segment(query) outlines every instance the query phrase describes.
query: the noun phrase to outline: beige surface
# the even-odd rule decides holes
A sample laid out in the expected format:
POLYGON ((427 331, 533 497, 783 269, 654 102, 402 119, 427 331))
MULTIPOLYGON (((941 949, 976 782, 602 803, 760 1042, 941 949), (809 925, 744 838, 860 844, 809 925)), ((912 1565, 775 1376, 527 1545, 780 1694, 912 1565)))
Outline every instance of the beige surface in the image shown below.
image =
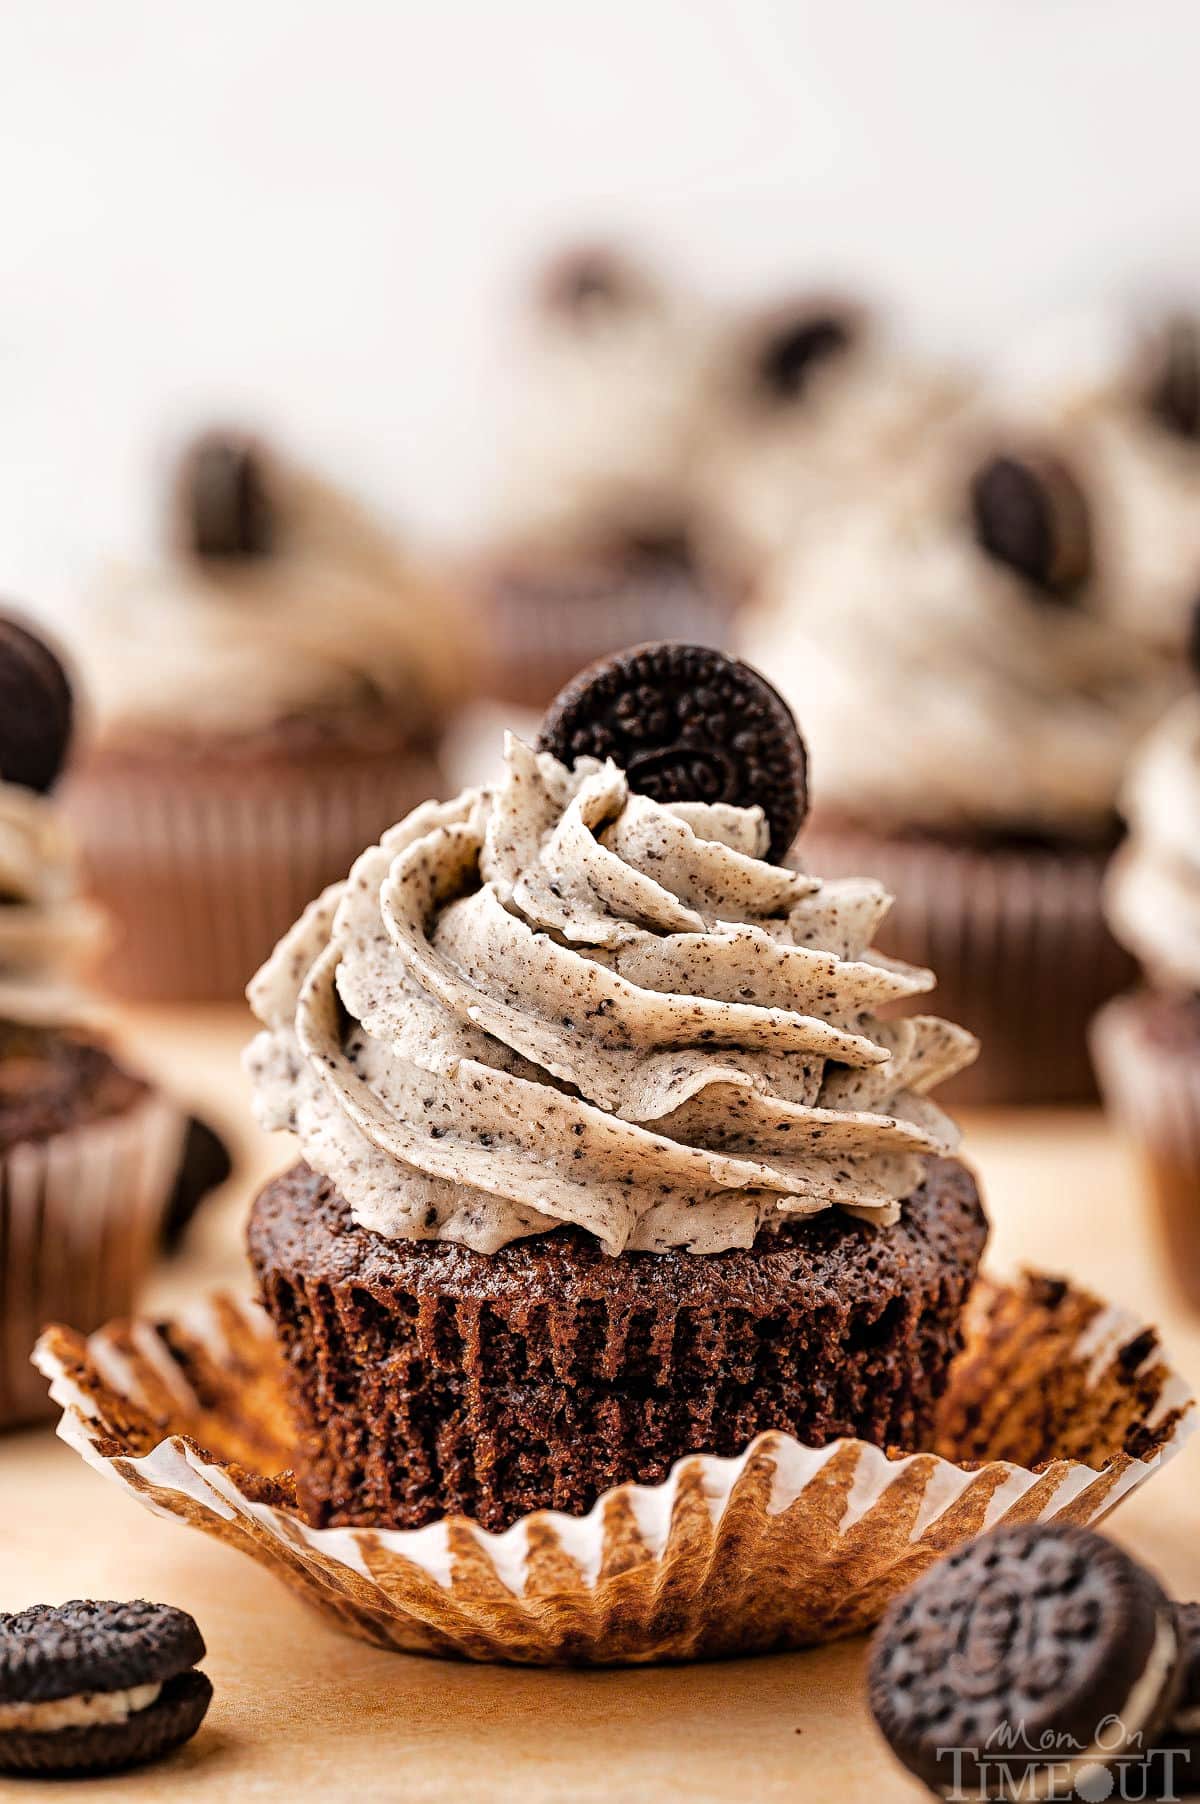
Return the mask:
MULTIPOLYGON (((205 1726, 190 1748, 157 1768, 88 1786, 88 1798, 253 1800, 360 1796, 374 1800, 610 1800, 769 1801, 826 1795, 848 1804, 919 1798, 876 1742, 860 1702, 863 1644, 706 1668, 616 1673, 546 1673, 463 1667, 375 1652, 322 1626, 271 1578, 227 1549, 141 1511, 45 1432, 0 1440, 0 1609, 84 1594, 162 1598, 194 1611, 206 1636, 216 1697, 205 1726)), ((1134 1170, 1096 1115, 978 1116, 968 1122, 968 1150, 982 1173, 995 1225, 993 1265, 1002 1270, 1023 1261, 1071 1273, 1161 1324, 1178 1367, 1200 1384, 1200 1321, 1182 1319, 1168 1300, 1134 1170)), ((236 1056, 250 1024, 239 1010, 131 1013, 123 1025, 146 1063, 240 1134, 248 1156, 240 1181, 200 1224, 184 1258, 163 1271, 154 1298, 166 1305, 189 1290, 239 1278, 238 1225, 254 1180, 286 1162, 286 1148, 254 1139, 236 1056)), ((1178 1595, 1200 1598, 1200 1448, 1196 1444, 1113 1520, 1114 1533, 1154 1564, 1178 1595)), ((76 1787, 38 1786, 38 1799, 81 1795, 76 1787)), ((0 1795, 33 1795, 15 1784, 0 1795)))

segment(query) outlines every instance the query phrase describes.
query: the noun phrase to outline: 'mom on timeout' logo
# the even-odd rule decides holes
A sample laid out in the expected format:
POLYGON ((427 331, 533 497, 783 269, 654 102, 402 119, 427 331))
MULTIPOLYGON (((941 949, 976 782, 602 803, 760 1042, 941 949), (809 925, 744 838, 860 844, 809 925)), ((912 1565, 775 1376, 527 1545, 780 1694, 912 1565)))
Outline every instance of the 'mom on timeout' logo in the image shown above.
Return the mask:
POLYGON ((1049 1732, 1030 1738, 1023 1722, 999 1724, 982 1747, 939 1747, 938 1761, 951 1767, 951 1783, 943 1794, 953 1804, 977 1804, 980 1797, 1028 1800, 1032 1804, 1106 1804, 1110 1800, 1131 1804, 1178 1804, 1189 1776, 1187 1754, 1176 1748, 1145 1748, 1141 1732, 1127 1730, 1119 1716, 1103 1719, 1088 1747, 1067 1736, 1049 1732))

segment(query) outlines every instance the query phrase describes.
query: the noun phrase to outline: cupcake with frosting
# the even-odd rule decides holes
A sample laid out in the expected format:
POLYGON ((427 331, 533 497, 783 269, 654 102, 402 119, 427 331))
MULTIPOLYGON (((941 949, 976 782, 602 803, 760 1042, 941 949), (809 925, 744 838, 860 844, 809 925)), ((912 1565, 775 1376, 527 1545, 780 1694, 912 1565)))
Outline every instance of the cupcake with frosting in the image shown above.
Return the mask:
POLYGON ((1129 964, 1108 934, 1100 904, 1102 872, 1118 832, 1116 794, 1129 753, 1174 690, 1171 663, 1123 627, 1096 555, 1088 497, 1055 446, 1003 444, 980 454, 975 439, 951 435, 883 492, 839 510, 815 541, 793 556, 747 631, 747 647, 804 714, 823 802, 806 841, 808 859, 821 872, 870 871, 899 896, 883 940, 889 952, 938 969, 948 1007, 984 1041, 984 1058, 955 1093, 966 1100, 1069 1101, 1090 1093, 1085 1026, 1098 1005, 1128 981, 1129 964))
POLYGON ((415 1527, 455 1513, 495 1530, 540 1507, 583 1515, 610 1486, 660 1482, 684 1454, 739 1454, 762 1430, 779 1429, 816 1448, 847 1436, 906 1451, 928 1445, 987 1233, 974 1179, 954 1155, 958 1132, 930 1094, 975 1056, 970 1034, 928 1012, 895 1019, 895 1005, 928 993, 934 975, 883 957, 872 945, 891 898, 875 880, 817 878, 779 861, 803 814, 804 752, 784 704, 754 672, 699 647, 644 647, 586 675, 550 710, 537 750, 510 736, 499 781, 409 814, 309 908, 250 986, 263 1030, 248 1054, 260 1123, 296 1134, 302 1159, 257 1197, 249 1230, 250 1258, 286 1358, 300 1440, 295 1460, 300 1503, 311 1524, 415 1527))
POLYGON ((92 1330, 114 1315, 127 1313, 153 1259, 177 1194, 189 1122, 180 1108, 122 1065, 86 1025, 88 1005, 79 981, 103 941, 103 917, 79 892, 73 845, 56 802, 47 794, 66 756, 73 712, 66 677, 49 649, 13 619, 0 618, 0 1248, 0 1428, 49 1414, 46 1388, 29 1363, 34 1342, 47 1321, 64 1318, 92 1330))
POLYGON ((844 295, 801 294, 736 320, 721 333, 695 478, 698 504, 711 523, 755 571, 766 568, 820 525, 826 513, 903 465, 920 447, 924 436, 962 404, 966 385, 960 375, 903 352, 874 312, 844 295))
POLYGON ((1148 737, 1131 764, 1122 795, 1130 835, 1113 861, 1106 885, 1106 908, 1113 933, 1137 960, 1144 977, 1143 987, 1112 1002, 1098 1016, 1091 1041, 1105 1102, 1141 1151, 1159 1207, 1163 1246, 1173 1280, 1200 1306, 1200 692, 1181 699, 1148 737))
POLYGON ((154 568, 110 570, 79 621, 79 658, 94 704, 93 731, 65 796, 93 886, 121 928, 105 973, 111 986, 130 997, 192 999, 234 998, 305 897, 336 874, 355 847, 440 784, 439 743, 447 714, 466 681, 471 636, 454 630, 456 596, 413 562, 350 500, 257 441, 215 432, 196 442, 177 470, 170 553, 154 568))
POLYGON ((485 689, 501 700, 540 709, 581 666, 634 642, 667 637, 722 643, 738 593, 738 573, 696 502, 693 473, 710 391, 714 318, 699 300, 616 248, 585 245, 563 252, 538 274, 524 308, 514 357, 515 379, 504 435, 497 503, 488 542, 472 562, 471 585, 482 630, 485 689))

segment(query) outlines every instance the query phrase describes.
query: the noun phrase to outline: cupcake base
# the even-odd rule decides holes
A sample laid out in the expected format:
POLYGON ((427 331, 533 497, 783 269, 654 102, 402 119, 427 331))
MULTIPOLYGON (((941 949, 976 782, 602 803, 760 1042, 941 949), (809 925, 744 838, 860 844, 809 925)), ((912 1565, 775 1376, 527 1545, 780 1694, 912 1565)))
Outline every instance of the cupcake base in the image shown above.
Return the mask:
POLYGON ((1118 998, 1101 1011, 1092 1028, 1092 1048, 1100 1087, 1107 1109, 1129 1134, 1145 1167, 1156 1206, 1160 1248, 1169 1282, 1189 1306, 1200 1311, 1200 998, 1167 996, 1146 991, 1118 998))
POLYGON ((1088 1027, 1098 1008, 1133 982, 1137 967, 1108 931, 1100 900, 1108 847, 1055 847, 1007 843, 993 847, 913 835, 891 838, 820 818, 798 841, 799 862, 819 876, 876 876, 897 900, 876 936, 881 951, 937 973, 936 1012, 970 1029, 982 1041, 979 1061, 939 1088, 938 1101, 948 1106, 1063 1104, 1094 1101, 1097 1087, 1088 1049, 1088 1027))
POLYGON ((448 1243, 389 1241, 358 1228, 330 1183, 301 1164, 270 1184, 254 1203, 249 1232, 251 1260, 287 1357, 300 1440, 297 1473, 301 1506, 313 1524, 418 1526, 455 1512, 496 1530, 539 1507, 583 1514, 605 1490, 625 1482, 659 1483, 680 1457, 696 1450, 732 1456, 765 1429, 781 1429, 817 1448, 843 1435, 905 1449, 928 1445, 988 1231, 974 1181, 962 1164, 939 1160, 895 1227, 883 1231, 837 1212, 761 1235, 753 1248, 700 1257, 681 1253, 609 1257, 582 1231, 568 1230, 517 1242, 488 1257, 448 1243))

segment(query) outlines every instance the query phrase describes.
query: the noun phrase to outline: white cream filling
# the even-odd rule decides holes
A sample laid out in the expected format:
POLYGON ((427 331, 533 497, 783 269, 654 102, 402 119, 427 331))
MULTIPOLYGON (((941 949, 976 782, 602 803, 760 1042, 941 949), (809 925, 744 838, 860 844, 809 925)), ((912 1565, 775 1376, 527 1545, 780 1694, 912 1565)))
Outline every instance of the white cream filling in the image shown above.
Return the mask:
POLYGON ((161 1694, 162 1684, 155 1682, 115 1691, 93 1691, 45 1701, 0 1704, 0 1731, 23 1730, 43 1733, 68 1728, 120 1723, 154 1703, 161 1694))

